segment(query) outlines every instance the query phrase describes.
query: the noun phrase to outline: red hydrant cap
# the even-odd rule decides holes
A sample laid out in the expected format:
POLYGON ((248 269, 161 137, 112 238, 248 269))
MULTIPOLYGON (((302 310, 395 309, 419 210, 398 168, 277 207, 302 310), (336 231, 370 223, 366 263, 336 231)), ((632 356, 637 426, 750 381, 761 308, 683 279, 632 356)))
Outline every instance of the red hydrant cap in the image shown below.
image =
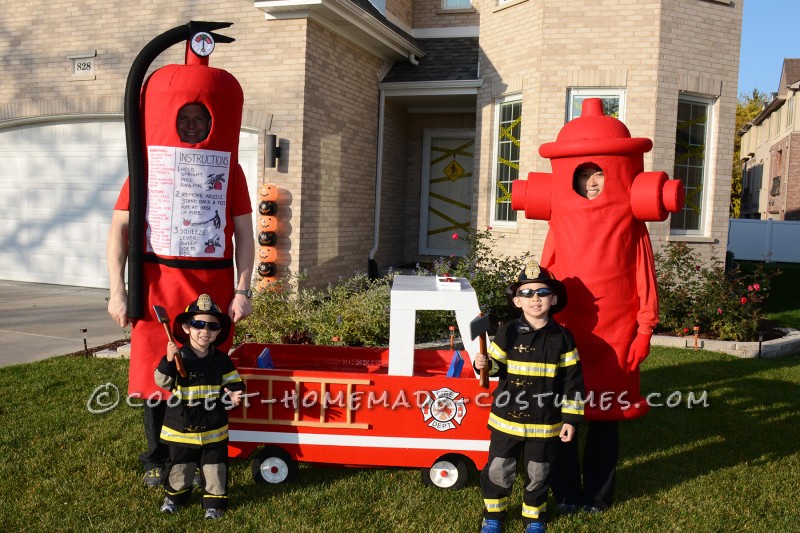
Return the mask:
POLYGON ((559 158, 601 155, 642 154, 649 151, 653 145, 652 141, 647 138, 632 138, 628 129, 625 124, 615 118, 607 116, 603 113, 602 100, 598 98, 584 99, 582 106, 582 114, 565 125, 558 134, 556 142, 546 143, 540 147, 539 152, 541 156, 550 159, 559 158))

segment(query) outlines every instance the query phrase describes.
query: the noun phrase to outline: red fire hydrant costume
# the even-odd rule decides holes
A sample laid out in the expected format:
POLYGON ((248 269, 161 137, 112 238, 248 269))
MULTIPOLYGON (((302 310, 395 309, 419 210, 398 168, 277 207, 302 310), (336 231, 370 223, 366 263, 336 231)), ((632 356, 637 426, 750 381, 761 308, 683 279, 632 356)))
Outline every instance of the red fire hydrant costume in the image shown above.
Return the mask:
MULTIPOLYGON (((226 310, 234 295, 234 218, 252 211, 244 174, 238 162, 238 148, 243 102, 243 92, 237 80, 228 72, 208 66, 208 60, 187 52, 187 65, 165 65, 151 75, 141 92, 142 117, 147 156, 147 210, 143 262, 144 316, 133 321, 128 394, 146 398, 167 392, 156 386, 152 373, 165 352, 167 335, 153 312, 153 305, 164 306, 171 318, 183 312, 185 305, 205 291, 226 310), (211 115, 210 134, 197 145, 181 142, 175 126, 179 109, 190 102, 204 105, 211 115)), ((114 210, 129 210, 129 184, 126 180, 114 210)), ((230 348, 233 334, 220 348, 224 353, 230 348)))
POLYGON ((640 395, 638 363, 648 355, 652 328, 658 323, 658 304, 653 254, 645 221, 665 220, 668 212, 677 212, 683 206, 683 186, 678 180, 669 180, 664 172, 643 172, 643 154, 652 148, 652 141, 645 138, 632 138, 626 126, 619 120, 603 115, 601 99, 586 99, 583 105, 582 115, 565 125, 554 142, 542 145, 538 153, 551 161, 553 173, 530 173, 527 181, 516 180, 512 189, 512 209, 525 211, 526 218, 548 220, 550 226, 540 262, 566 285, 569 303, 555 318, 573 332, 582 362, 588 402, 584 407, 587 420, 620 420, 641 417, 648 411, 648 405, 640 395), (574 191, 573 178, 578 165, 593 163, 605 173, 605 186, 597 198, 590 200, 574 191))

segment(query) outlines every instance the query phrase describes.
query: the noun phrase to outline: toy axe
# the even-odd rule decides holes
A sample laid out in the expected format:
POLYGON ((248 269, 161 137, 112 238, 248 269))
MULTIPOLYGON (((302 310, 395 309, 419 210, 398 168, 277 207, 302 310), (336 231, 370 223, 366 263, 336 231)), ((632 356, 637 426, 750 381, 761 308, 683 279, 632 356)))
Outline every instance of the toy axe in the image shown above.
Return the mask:
MULTIPOLYGON (((153 305, 153 309, 159 322, 163 324, 170 341, 174 343, 176 342, 170 327, 170 318, 165 308, 157 305, 153 305)), ((181 377, 187 377, 187 375, 180 353, 177 353, 175 359, 176 367, 181 377)))
MULTIPOLYGON (((490 323, 489 316, 484 313, 480 313, 477 317, 470 322, 470 337, 473 339, 478 338, 479 342, 479 353, 487 354, 486 335, 489 329, 490 323)), ((480 370, 480 387, 489 389, 488 368, 485 367, 480 370)))

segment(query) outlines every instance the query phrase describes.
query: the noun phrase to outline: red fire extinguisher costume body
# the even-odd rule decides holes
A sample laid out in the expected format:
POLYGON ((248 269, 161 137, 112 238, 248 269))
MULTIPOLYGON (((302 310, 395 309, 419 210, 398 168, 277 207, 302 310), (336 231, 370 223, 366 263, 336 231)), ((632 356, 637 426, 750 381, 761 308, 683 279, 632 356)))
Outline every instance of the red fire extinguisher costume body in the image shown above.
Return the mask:
POLYGON ((587 399, 585 415, 588 420, 619 420, 641 417, 649 408, 640 394, 638 362, 648 354, 651 333, 658 320, 658 303, 653 253, 645 221, 665 219, 668 213, 683 208, 683 188, 678 180, 668 180, 664 172, 643 172, 643 154, 651 149, 653 143, 647 138, 632 138, 624 123, 603 113, 600 99, 586 99, 582 115, 565 125, 554 142, 541 145, 540 154, 551 160, 553 173, 530 173, 528 181, 515 181, 512 191, 512 208, 525 210, 526 218, 549 220, 550 227, 540 262, 566 285, 569 303, 555 318, 573 332, 582 362, 587 399), (599 196, 590 200, 575 191, 574 177, 578 167, 590 163, 603 170, 605 186, 599 196))
MULTIPOLYGON (((141 97, 143 128, 147 154, 147 204, 146 227, 142 270, 145 290, 144 317, 133 321, 131 336, 131 357, 129 375, 129 395, 147 398, 159 393, 165 397, 169 394, 154 383, 153 372, 164 352, 167 338, 152 309, 153 304, 165 307, 171 317, 175 317, 203 291, 226 309, 234 295, 234 253, 233 248, 234 218, 252 211, 244 174, 238 163, 238 145, 244 95, 236 79, 228 72, 201 64, 166 65, 154 72, 143 87, 141 97), (211 116, 210 132, 204 140, 195 145, 180 141, 176 125, 177 115, 182 106, 193 103, 203 104, 211 116)), ((115 206, 116 210, 129 210, 129 184, 126 180, 115 206)), ((220 350, 226 351, 232 342, 232 334, 220 350)))

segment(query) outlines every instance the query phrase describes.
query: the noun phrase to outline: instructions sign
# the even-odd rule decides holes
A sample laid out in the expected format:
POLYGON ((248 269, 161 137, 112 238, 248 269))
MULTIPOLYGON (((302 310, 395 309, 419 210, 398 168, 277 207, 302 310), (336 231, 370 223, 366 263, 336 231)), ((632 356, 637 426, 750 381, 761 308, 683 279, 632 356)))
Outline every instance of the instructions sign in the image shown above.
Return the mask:
POLYGON ((181 257, 222 258, 225 252, 226 201, 229 182, 231 154, 227 152, 163 146, 148 146, 148 153, 147 250, 159 255, 181 257))

